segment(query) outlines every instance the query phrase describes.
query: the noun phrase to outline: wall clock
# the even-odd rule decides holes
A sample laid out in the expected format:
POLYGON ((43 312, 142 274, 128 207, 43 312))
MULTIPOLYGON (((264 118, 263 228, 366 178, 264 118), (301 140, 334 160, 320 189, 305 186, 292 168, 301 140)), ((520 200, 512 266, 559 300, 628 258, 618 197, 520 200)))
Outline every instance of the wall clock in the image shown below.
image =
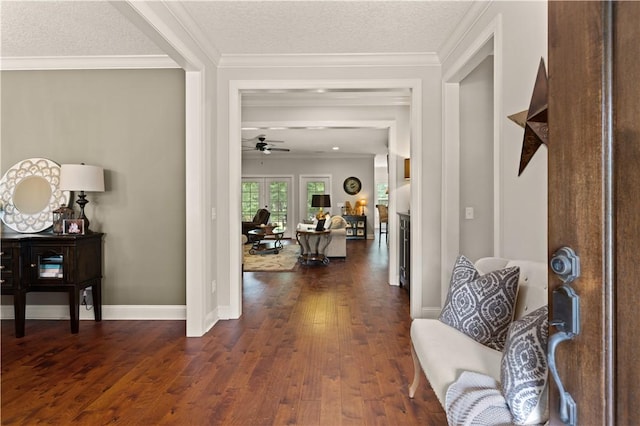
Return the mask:
POLYGON ((356 177, 347 177, 343 183, 343 187, 346 193, 350 195, 355 195, 360 192, 362 188, 362 184, 360 180, 356 177))

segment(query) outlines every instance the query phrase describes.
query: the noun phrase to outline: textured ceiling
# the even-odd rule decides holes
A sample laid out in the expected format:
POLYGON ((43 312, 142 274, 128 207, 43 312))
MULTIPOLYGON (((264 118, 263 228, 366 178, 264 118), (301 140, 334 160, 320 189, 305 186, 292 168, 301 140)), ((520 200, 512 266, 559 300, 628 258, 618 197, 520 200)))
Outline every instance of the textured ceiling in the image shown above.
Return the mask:
POLYGON ((181 3, 187 12, 199 23, 210 42, 222 54, 264 54, 363 53, 432 53, 437 51, 452 32, 472 3, 465 1, 199 1, 181 3))
MULTIPOLYGON (((470 1, 204 1, 170 1, 171 6, 184 9, 218 52, 224 55, 242 54, 415 53, 435 53, 442 46, 471 5, 470 1)), ((107 1, 0 1, 1 53, 3 57, 125 55, 161 54, 161 50, 107 1)))
POLYGON ((161 50, 109 3, 105 1, 86 2, 82 1, 0 1, 1 57, 41 57, 112 55, 137 55, 164 54, 161 50))

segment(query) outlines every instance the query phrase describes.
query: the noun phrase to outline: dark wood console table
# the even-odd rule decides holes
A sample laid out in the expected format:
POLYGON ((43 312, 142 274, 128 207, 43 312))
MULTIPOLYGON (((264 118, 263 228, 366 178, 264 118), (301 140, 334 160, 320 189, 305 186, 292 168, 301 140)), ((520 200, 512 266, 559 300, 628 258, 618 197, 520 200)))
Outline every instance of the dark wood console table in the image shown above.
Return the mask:
POLYGON ((89 287, 92 288, 95 321, 102 321, 101 300, 102 256, 102 233, 91 233, 83 235, 58 235, 50 233, 25 234, 2 233, 1 246, 0 284, 2 295, 14 295, 15 327, 16 337, 24 337, 25 330, 26 292, 68 292, 71 333, 79 333, 79 317, 80 291, 89 287))
POLYGON ((400 275, 399 280, 400 286, 406 288, 410 293, 410 271, 411 267, 410 263, 410 214, 406 213, 398 213, 400 222, 399 245, 399 271, 400 275))

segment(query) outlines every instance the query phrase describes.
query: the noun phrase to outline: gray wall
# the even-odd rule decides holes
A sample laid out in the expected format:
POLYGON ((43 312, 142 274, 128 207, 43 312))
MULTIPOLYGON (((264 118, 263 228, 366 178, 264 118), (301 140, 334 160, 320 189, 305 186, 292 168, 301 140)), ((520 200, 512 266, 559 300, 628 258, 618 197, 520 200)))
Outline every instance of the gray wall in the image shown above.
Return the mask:
MULTIPOLYGON (((59 163, 84 163, 104 167, 106 192, 89 194, 86 212, 93 230, 105 232, 104 246, 103 295, 105 305, 185 305, 185 94, 184 71, 176 69, 166 70, 16 71, 1 72, 1 165, 3 173, 15 163, 30 157, 44 157, 59 163)), ((28 294, 28 303, 65 304, 65 297, 60 294, 28 294)), ((3 303, 11 303, 10 298, 2 298, 3 303)))
POLYGON ((494 174, 493 153, 493 56, 489 56, 460 83, 460 232, 460 253, 474 261, 482 257, 494 255, 494 187, 493 178, 494 174), (465 207, 471 207, 474 211, 474 219, 465 219, 465 207))

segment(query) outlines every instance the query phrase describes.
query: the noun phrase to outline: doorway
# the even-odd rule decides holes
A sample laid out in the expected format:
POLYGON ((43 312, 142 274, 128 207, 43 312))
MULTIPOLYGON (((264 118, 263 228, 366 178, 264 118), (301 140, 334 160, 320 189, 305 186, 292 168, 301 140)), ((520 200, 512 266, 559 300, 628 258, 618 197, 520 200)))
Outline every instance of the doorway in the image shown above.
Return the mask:
MULTIPOLYGON (((229 217, 241 216, 240 206, 241 182, 241 155, 242 95, 243 91, 260 90, 318 90, 325 89, 362 90, 407 89, 410 93, 410 146, 411 156, 418 159, 422 158, 421 134, 422 126, 422 92, 420 80, 348 80, 340 81, 318 80, 293 81, 275 80, 256 81, 233 80, 229 82, 230 93, 229 102, 229 140, 231 141, 229 151, 229 217)), ((242 311, 241 272, 239 266, 241 262, 240 241, 230 240, 228 268, 229 288, 229 318, 240 318, 242 311)), ((391 176, 396 176, 399 169, 398 164, 405 155, 400 155, 397 143, 395 122, 386 122, 389 129, 389 172, 391 176)), ((421 191, 421 168, 417 167, 412 173, 412 182, 410 194, 404 202, 412 205, 412 213, 421 217, 422 211, 419 195, 421 191)), ((390 284, 397 285, 397 242, 392 238, 389 242, 389 254, 390 284)), ((389 183, 390 200, 389 225, 392 230, 397 223, 396 216, 396 205, 398 198, 393 196, 397 187, 396 179, 391 179, 389 183)), ((422 316, 422 289, 417 286, 411 295, 411 311, 413 317, 422 316)), ((422 246, 418 243, 423 240, 415 237, 412 241, 412 254, 416 260, 422 257, 422 246)), ((416 266, 412 271, 417 282, 422 279, 422 268, 419 262, 415 262, 416 266)), ((412 232, 420 235, 422 226, 419 220, 412 232)), ((232 221, 230 232, 234 233, 233 227, 238 226, 232 221)))

